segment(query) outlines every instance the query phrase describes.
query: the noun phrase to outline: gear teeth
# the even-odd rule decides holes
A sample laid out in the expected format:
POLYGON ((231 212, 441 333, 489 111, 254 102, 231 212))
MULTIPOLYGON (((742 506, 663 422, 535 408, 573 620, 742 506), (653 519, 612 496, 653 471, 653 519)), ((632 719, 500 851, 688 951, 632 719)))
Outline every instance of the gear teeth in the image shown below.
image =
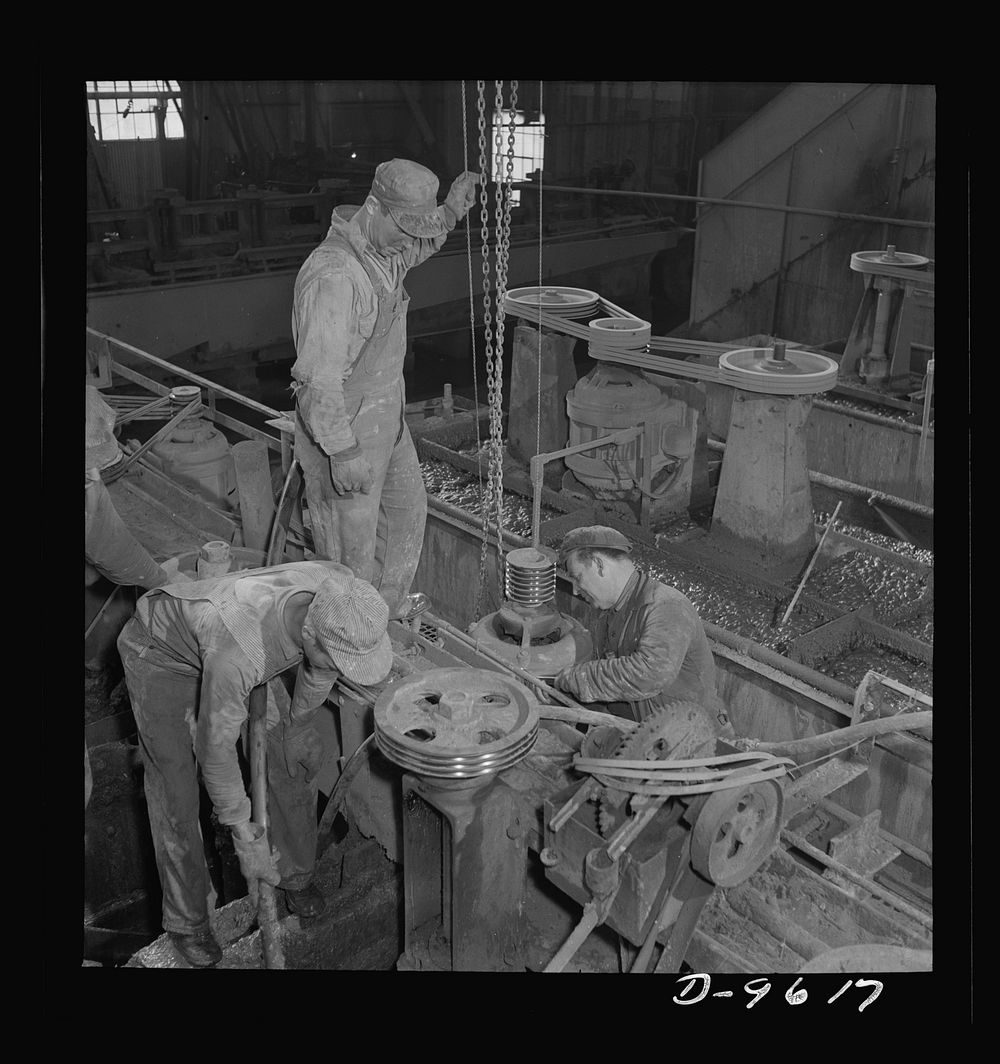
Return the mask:
MULTIPOLYGON (((696 757, 714 750, 714 730, 708 721, 707 712, 699 704, 676 699, 650 716, 622 740, 612 756, 628 760, 696 757), (662 740, 667 747, 660 757, 651 756, 655 744, 662 740)), ((619 822, 630 792, 602 786, 598 799, 598 822, 602 837, 608 837, 619 822)))

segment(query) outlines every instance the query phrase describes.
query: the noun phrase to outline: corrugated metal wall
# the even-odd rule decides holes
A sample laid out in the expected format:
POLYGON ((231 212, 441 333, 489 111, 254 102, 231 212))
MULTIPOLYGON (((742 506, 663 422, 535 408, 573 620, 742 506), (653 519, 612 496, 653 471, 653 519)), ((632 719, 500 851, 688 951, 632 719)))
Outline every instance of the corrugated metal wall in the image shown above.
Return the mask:
POLYGON ((147 204, 149 190, 165 186, 161 147, 157 140, 103 141, 98 149, 102 151, 101 165, 105 175, 114 188, 120 208, 139 208, 147 204))
MULTIPOLYGON (((934 221, 935 87, 926 85, 792 85, 702 160, 699 192, 703 195, 885 217, 901 217, 934 221)), ((705 207, 699 214, 690 318, 705 338, 723 340, 760 333, 777 335, 816 345, 846 338, 861 299, 863 280, 848 268, 853 251, 881 249, 891 242, 900 250, 934 257, 934 230, 718 205, 705 207)), ((914 340, 933 346, 933 313, 921 314, 914 340)))

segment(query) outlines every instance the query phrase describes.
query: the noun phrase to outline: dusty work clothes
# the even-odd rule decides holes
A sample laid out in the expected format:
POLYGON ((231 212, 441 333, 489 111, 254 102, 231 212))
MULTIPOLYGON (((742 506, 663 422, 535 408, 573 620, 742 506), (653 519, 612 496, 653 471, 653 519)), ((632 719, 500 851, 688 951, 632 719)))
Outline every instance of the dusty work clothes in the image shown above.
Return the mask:
POLYGON ((690 700, 705 707, 718 728, 716 715, 721 707, 716 696, 714 659, 700 618, 691 602, 683 594, 636 569, 613 608, 602 611, 594 631, 595 659, 575 666, 560 675, 558 686, 583 701, 609 703, 613 712, 640 721, 675 700, 690 700))
POLYGON ((117 584, 134 585, 148 589, 155 588, 166 582, 168 576, 131 533, 117 512, 110 494, 102 481, 97 480, 87 484, 85 499, 85 556, 87 561, 104 576, 117 584))
MULTIPOLYGON (((327 237, 303 263, 295 283, 292 324, 297 356, 292 372, 296 401, 295 453, 303 470, 316 553, 341 562, 379 590, 394 616, 409 591, 422 549, 427 495, 416 453, 404 416, 405 396, 403 365, 406 349, 406 313, 409 299, 402 284, 407 271, 440 249, 446 236, 417 240, 400 255, 380 256, 358 227, 361 208, 342 206, 335 209, 327 237), (369 493, 336 494, 331 478, 330 456, 353 456, 356 446, 372 467, 373 483, 369 493)), ((455 227, 455 214, 445 206, 439 208, 449 230, 455 227)))
MULTIPOLYGON (((238 761, 236 741, 248 716, 247 700, 252 689, 300 662, 294 705, 317 709, 332 687, 337 672, 312 668, 284 625, 283 611, 291 595, 314 590, 332 576, 347 583, 353 578, 345 568, 330 562, 308 561, 239 572, 215 579, 168 586, 145 594, 117 640, 146 768, 144 784, 157 864, 163 891, 163 928, 185 934, 207 926, 209 881, 199 822, 198 768, 221 824, 231 825, 250 819, 251 808, 238 761)), ((267 764, 270 842, 281 853, 277 865, 284 889, 301 890, 311 881, 316 857, 316 793, 300 776, 289 776, 280 745, 269 733, 267 764)))

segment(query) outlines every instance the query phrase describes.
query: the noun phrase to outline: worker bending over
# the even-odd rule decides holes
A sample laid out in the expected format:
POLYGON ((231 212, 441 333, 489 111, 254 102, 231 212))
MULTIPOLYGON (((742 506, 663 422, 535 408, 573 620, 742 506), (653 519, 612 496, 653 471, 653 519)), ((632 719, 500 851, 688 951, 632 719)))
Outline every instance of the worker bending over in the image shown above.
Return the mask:
POLYGON ((437 206, 438 179, 430 170, 412 161, 396 159, 378 165, 365 205, 336 207, 326 239, 307 257, 296 278, 291 326, 297 357, 292 369, 292 388, 296 398, 295 454, 302 468, 316 554, 348 565, 359 578, 370 581, 386 599, 392 617, 407 618, 427 606, 423 596, 408 596, 422 548, 427 498, 418 459, 404 415, 407 293, 402 285, 408 271, 441 248, 447 236, 474 202, 477 176, 469 171, 455 179, 443 205, 437 206))
MULTIPOLYGON (((101 471, 113 467, 123 459, 123 452, 113 432, 116 415, 94 386, 86 386, 85 503, 85 557, 88 564, 114 583, 150 589, 167 583, 172 575, 157 563, 134 537, 122 520, 102 479, 101 471)), ((97 579, 90 573, 88 583, 97 579)))
POLYGON ((565 668, 555 678, 554 685, 584 702, 606 702, 611 713, 641 722, 656 712, 679 702, 691 702, 703 707, 715 733, 728 733, 728 723, 716 693, 714 659, 701 621, 692 603, 680 592, 639 571, 629 556, 631 544, 623 534, 607 526, 591 526, 571 530, 562 541, 559 553, 576 594, 601 611, 594 631, 594 659, 565 668))
POLYGON ((145 769, 144 783, 158 872, 163 892, 162 923, 179 953, 194 967, 209 967, 221 960, 222 952, 210 929, 208 903, 211 888, 199 823, 199 770, 220 823, 231 827, 241 870, 253 889, 260 879, 284 890, 289 909, 303 916, 318 916, 326 904, 312 881, 316 857, 317 827, 316 789, 309 784, 322 764, 322 741, 310 721, 327 697, 339 673, 361 685, 377 684, 389 674, 393 658, 386 629, 389 610, 377 592, 343 566, 327 561, 306 561, 232 573, 219 578, 173 585, 144 594, 118 640, 145 769), (295 686, 287 714, 268 731, 268 813, 273 853, 261 825, 253 822, 236 749, 252 689, 298 664, 295 686))

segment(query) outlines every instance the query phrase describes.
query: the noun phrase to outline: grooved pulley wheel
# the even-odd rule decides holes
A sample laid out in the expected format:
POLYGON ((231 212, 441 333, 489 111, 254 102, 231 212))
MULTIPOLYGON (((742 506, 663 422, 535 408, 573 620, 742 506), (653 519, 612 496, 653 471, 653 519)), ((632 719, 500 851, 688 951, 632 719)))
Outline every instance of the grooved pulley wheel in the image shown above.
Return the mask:
POLYGON ((468 668, 442 668, 419 673, 381 691, 374 709, 375 739, 382 753, 396 764, 419 775, 453 779, 472 778, 505 770, 525 756, 534 744, 538 728, 537 704, 526 688, 513 679, 491 670, 468 668))
POLYGON ((691 861, 695 870, 719 887, 730 887, 742 882, 758 869, 775 847, 780 829, 783 800, 783 791, 778 783, 768 780, 713 792, 702 808, 692 832, 691 861))

